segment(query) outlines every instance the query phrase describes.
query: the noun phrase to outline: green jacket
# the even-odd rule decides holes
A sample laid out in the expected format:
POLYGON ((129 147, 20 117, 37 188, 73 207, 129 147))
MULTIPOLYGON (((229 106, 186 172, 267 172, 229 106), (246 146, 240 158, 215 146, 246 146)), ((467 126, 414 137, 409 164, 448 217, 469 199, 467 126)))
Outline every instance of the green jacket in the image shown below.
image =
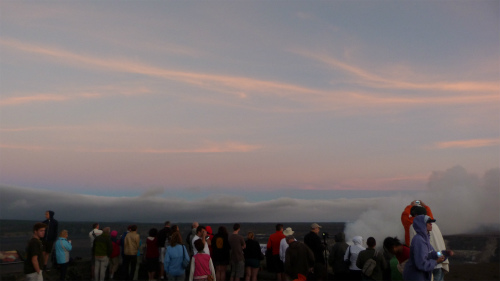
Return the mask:
POLYGON ((113 248, 111 240, 110 235, 106 233, 104 233, 95 238, 93 243, 93 252, 94 256, 106 256, 110 257, 112 253, 113 248))

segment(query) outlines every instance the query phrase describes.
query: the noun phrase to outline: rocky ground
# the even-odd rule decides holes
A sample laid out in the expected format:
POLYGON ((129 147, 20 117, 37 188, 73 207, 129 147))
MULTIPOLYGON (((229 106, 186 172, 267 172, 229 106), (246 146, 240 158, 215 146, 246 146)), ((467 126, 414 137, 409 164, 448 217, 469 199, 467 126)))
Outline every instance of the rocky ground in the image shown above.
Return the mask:
MULTIPOLYGON (((458 280, 482 280, 486 281, 493 280, 500 280, 500 264, 497 262, 490 262, 486 263, 455 263, 450 266, 450 273, 445 276, 445 280, 449 281, 458 280)), ((78 261, 68 269, 67 280, 90 280, 90 261, 78 261)), ((0 276, 0 280, 5 281, 21 281, 25 280, 25 276, 18 271, 16 272, 4 273, 2 269, 2 273, 0 276)), ((59 271, 54 269, 44 273, 44 280, 59 280, 59 271)), ((274 275, 266 271, 261 271, 259 274, 259 280, 274 280, 274 275)), ((139 280, 148 280, 146 278, 139 280)))

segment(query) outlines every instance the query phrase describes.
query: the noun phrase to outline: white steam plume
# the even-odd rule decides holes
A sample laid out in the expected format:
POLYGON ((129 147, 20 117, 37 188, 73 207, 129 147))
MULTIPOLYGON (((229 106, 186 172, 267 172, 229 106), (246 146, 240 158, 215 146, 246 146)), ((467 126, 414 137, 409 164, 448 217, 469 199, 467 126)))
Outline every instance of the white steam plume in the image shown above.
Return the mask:
POLYGON ((430 207, 437 222, 443 234, 447 235, 483 231, 500 231, 500 169, 494 169, 487 171, 481 178, 474 174, 470 174, 460 165, 444 171, 433 172, 429 178, 427 190, 418 194, 414 198, 399 195, 387 198, 379 198, 379 203, 369 210, 362 213, 357 220, 346 225, 346 237, 350 242, 354 236, 359 235, 365 240, 371 236, 375 238, 378 246, 382 245, 383 239, 388 236, 397 236, 400 240, 404 241, 404 231, 401 221, 401 214, 406 206, 413 200, 420 199, 430 207))

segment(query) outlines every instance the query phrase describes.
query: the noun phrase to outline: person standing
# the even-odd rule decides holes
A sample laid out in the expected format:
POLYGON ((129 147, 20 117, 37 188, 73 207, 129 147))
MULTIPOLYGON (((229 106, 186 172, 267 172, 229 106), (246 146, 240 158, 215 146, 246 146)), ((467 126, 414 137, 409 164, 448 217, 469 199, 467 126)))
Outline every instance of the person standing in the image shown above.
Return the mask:
POLYGON ((229 235, 228 239, 231 249, 231 276, 230 281, 238 281, 244 277, 245 264, 243 251, 246 247, 245 241, 243 237, 239 235, 240 227, 240 223, 235 223, 233 226, 233 234, 229 235))
POLYGON ((404 267, 409 258, 410 254, 410 249, 408 246, 401 244, 400 240, 396 237, 386 237, 383 242, 384 247, 390 254, 394 255, 397 260, 397 272, 391 268, 391 276, 397 276, 403 274, 404 267))
POLYGON ((133 280, 135 274, 137 263, 137 255, 139 251, 140 243, 140 237, 137 231, 137 225, 130 225, 130 232, 126 236, 124 240, 124 251, 123 266, 125 270, 128 280, 133 280))
POLYGON ((276 224, 275 228, 276 232, 270 235, 267 245, 267 250, 271 252, 271 256, 269 264, 270 266, 270 271, 276 273, 276 279, 279 281, 285 281, 284 269, 284 265, 280 258, 280 244, 282 239, 286 237, 283 233, 283 224, 276 224))
POLYGON ((315 262, 315 257, 313 252, 308 246, 303 243, 298 241, 291 235, 286 237, 289 246, 285 255, 285 266, 284 264, 285 273, 293 280, 298 279, 300 275, 307 277, 309 273, 313 270, 315 262))
POLYGON ((47 226, 46 232, 45 230, 45 235, 42 240, 43 241, 44 249, 44 254, 43 252, 44 260, 44 269, 49 270, 48 266, 47 268, 49 258, 52 252, 54 243, 57 240, 59 232, 58 231, 58 221, 54 219, 54 211, 49 210, 45 212, 45 214, 46 220, 42 222, 47 226))
POLYGON ((113 249, 112 253, 110 257, 109 270, 109 275, 110 279, 114 279, 114 273, 118 270, 120 261, 120 245, 119 241, 117 237, 118 233, 116 230, 112 230, 110 234, 113 249))
POLYGON ((423 280, 424 281, 431 280, 432 276, 432 272, 436 265, 446 260, 448 256, 453 256, 453 251, 440 251, 441 255, 436 252, 430 243, 429 232, 432 231, 432 223, 437 221, 426 215, 417 215, 412 223, 416 233, 411 242, 410 251, 410 256, 405 266, 403 274, 403 279, 408 281, 417 280, 423 280))
POLYGON ((92 231, 89 232, 91 259, 91 279, 94 280, 95 278, 94 273, 95 275, 95 257, 93 251, 94 239, 98 236, 100 236, 103 232, 104 231, 100 230, 100 226, 99 223, 94 223, 92 226, 92 231))
POLYGON ((326 280, 326 270, 324 253, 325 251, 325 246, 321 240, 319 234, 321 226, 316 223, 311 224, 311 229, 309 233, 304 237, 304 243, 311 249, 314 254, 315 259, 314 270, 314 274, 317 280, 326 280))
POLYGON ((362 273, 363 280, 375 280, 379 281, 383 280, 383 271, 387 268, 387 264, 385 258, 382 253, 375 250, 376 240, 372 237, 367 238, 367 243, 368 249, 364 250, 359 253, 357 258, 356 265, 359 268, 363 268, 366 262, 370 259, 376 260, 376 265, 371 275, 367 275, 362 273))
POLYGON ((170 238, 171 234, 170 221, 166 221, 164 224, 164 228, 158 231, 157 238, 157 242, 159 250, 160 275, 160 279, 164 279, 164 266, 163 268, 165 254, 165 250, 168 244, 169 236, 170 238))
POLYGON ((334 235, 335 244, 332 246, 328 260, 329 264, 332 268, 335 280, 347 280, 349 275, 349 268, 344 261, 344 256, 349 245, 345 242, 345 233, 341 232, 334 235))
POLYGON ((434 217, 430 208, 430 207, 420 200, 414 200, 407 206, 405 208, 401 215, 401 221, 403 225, 405 232, 405 245, 410 246, 411 239, 410 234, 410 227, 412 224, 415 216, 420 215, 427 215, 433 219, 434 217))
POLYGON ((202 243, 204 244, 204 252, 210 254, 208 245, 207 241, 208 235, 207 237, 207 232, 205 226, 201 225, 199 225, 196 230, 196 235, 193 236, 191 241, 191 245, 193 249, 193 253, 196 254, 197 252, 196 246, 195 248, 194 246, 194 242, 197 240, 202 239, 202 243))
POLYGON ((213 240, 211 256, 216 270, 216 276, 217 280, 226 280, 226 275, 227 267, 230 262, 230 250, 231 248, 229 244, 228 237, 229 235, 226 227, 220 226, 218 230, 217 234, 214 235, 213 240))
POLYGON ((96 280, 103 281, 105 277, 107 267, 109 263, 109 259, 113 251, 113 246, 111 240, 110 233, 110 229, 111 228, 107 227, 103 229, 103 233, 94 239, 93 250, 94 255, 95 259, 95 266, 94 264, 95 271, 94 276, 96 280))
POLYGON ((245 247, 243 250, 244 254, 245 266, 245 270, 246 274, 245 277, 245 281, 257 281, 257 276, 259 271, 260 265, 260 261, 264 258, 261 250, 260 245, 256 240, 254 240, 255 236, 253 232, 249 232, 247 235, 247 239, 245 242, 245 247))
MULTIPOLYGON (((289 246, 286 237, 282 239, 280 243, 280 252, 279 250, 280 259, 283 263, 283 264, 285 263, 286 255, 286 251, 288 248, 289 246)), ((283 233, 285 236, 289 236, 294 234, 294 232, 291 227, 287 227, 283 232, 283 233)))
POLYGON ((164 267, 169 281, 184 281, 185 279, 186 266, 183 265, 188 264, 190 258, 186 248, 183 244, 180 232, 176 231, 177 232, 173 232, 170 241, 170 245, 166 248, 164 260, 164 267))
POLYGON ((36 223, 33 227, 33 234, 31 239, 28 243, 26 250, 26 258, 24 262, 24 272, 27 281, 43 281, 42 268, 43 263, 44 265, 44 249, 43 244, 41 240, 45 235, 47 225, 43 223, 36 223))
POLYGON ((155 276, 158 268, 159 266, 159 256, 160 252, 158 247, 157 238, 156 238, 158 232, 156 228, 152 228, 149 232, 149 235, 146 240, 146 252, 145 256, 146 262, 146 266, 148 273, 149 280, 155 280, 155 276))
MULTIPOLYGON (((446 249, 445 242, 439 227, 435 222, 432 222, 432 231, 429 231, 429 237, 431 246, 437 251, 441 251, 446 249)), ((433 281, 444 281, 444 275, 450 271, 449 263, 449 259, 447 259, 441 263, 437 264, 433 271, 433 281)), ((412 224, 410 227, 410 240, 414 237, 416 233, 412 224)))
POLYGON ((361 236, 356 236, 352 238, 353 245, 349 246, 344 256, 344 260, 349 262, 349 280, 362 280, 361 269, 356 266, 356 263, 359 252, 360 252, 366 249, 362 246, 363 240, 361 236))
POLYGON ((195 221, 192 224, 192 228, 190 232, 188 234, 186 238, 186 242, 190 256, 193 256, 194 254, 194 244, 193 246, 194 239, 193 241, 194 236, 196 236, 199 225, 199 223, 195 221))
POLYGON ((67 230, 63 230, 60 234, 58 239, 55 244, 55 250, 57 263, 60 267, 60 280, 65 280, 65 278, 70 258, 70 253, 69 253, 72 249, 72 247, 71 240, 67 240, 68 236, 68 232, 67 230))
POLYGON ((217 280, 215 275, 215 271, 212 260, 209 254, 204 252, 205 246, 206 245, 200 238, 194 242, 194 246, 197 253, 192 257, 190 265, 190 274, 188 280, 191 281, 195 280, 200 281, 207 281, 209 275, 215 281, 217 280))

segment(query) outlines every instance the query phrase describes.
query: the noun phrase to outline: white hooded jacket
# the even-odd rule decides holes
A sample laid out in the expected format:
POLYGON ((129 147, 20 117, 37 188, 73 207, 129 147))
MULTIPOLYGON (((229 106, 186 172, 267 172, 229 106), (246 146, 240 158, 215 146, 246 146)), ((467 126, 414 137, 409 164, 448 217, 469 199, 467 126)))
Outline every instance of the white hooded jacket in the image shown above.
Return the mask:
POLYGON ((352 240, 353 244, 348 247, 344 256, 344 260, 348 260, 349 256, 349 252, 350 254, 350 258, 351 264, 349 268, 351 270, 361 270, 356 265, 357 258, 359 253, 365 249, 362 245, 363 240, 361 236, 355 236, 352 240))

